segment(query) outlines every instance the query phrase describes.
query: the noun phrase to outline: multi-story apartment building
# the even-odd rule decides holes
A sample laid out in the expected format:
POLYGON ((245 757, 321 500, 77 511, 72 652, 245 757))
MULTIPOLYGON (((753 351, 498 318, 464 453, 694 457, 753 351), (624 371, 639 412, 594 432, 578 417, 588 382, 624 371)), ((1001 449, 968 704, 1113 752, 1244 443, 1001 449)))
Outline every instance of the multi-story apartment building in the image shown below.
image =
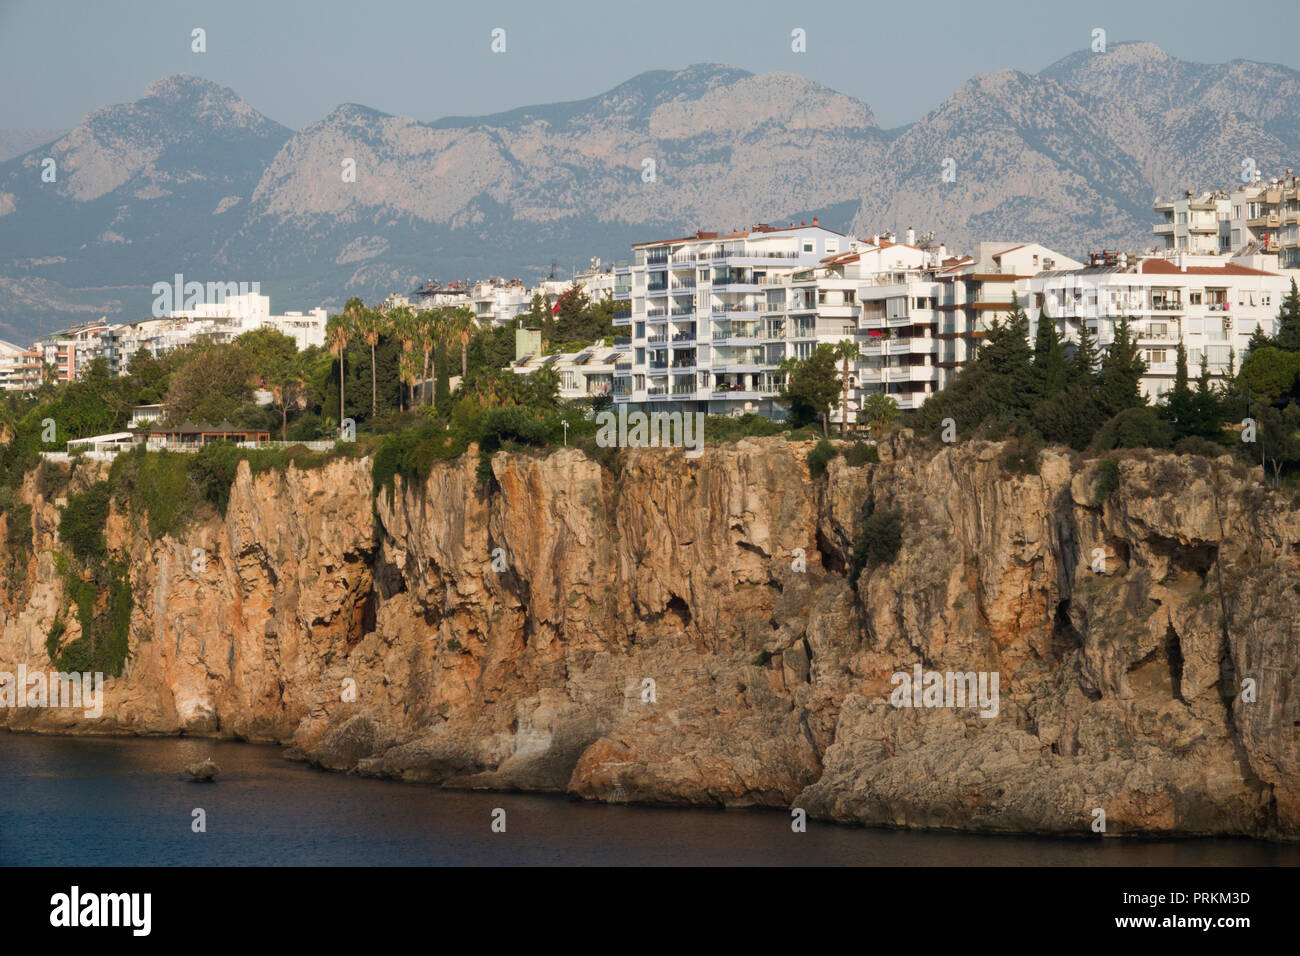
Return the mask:
POLYGON ((0 390, 8 390, 30 392, 40 387, 42 380, 43 357, 41 351, 35 348, 25 348, 0 340, 0 390))
POLYGON ((1164 220, 1152 228, 1156 236, 1163 239, 1163 248, 1168 251, 1185 252, 1196 254, 1212 254, 1228 252, 1231 248, 1230 215, 1233 204, 1227 193, 1220 191, 1203 193, 1195 196, 1190 189, 1182 197, 1172 200, 1158 200, 1154 206, 1156 212, 1162 214, 1164 220))
POLYGON ((52 366, 55 382, 70 382, 80 377, 91 362, 103 353, 103 334, 111 327, 102 319, 97 322, 83 323, 55 333, 42 339, 34 347, 41 355, 43 363, 52 366))
POLYGON ((324 308, 306 313, 290 311, 282 315, 271 314, 268 296, 251 294, 227 296, 221 303, 198 304, 193 309, 174 312, 170 316, 114 325, 102 321, 82 324, 46 337, 34 346, 44 363, 53 366, 56 381, 71 381, 82 377, 87 366, 96 358, 106 359, 111 374, 126 375, 131 357, 142 349, 155 357, 203 338, 226 342, 256 328, 273 328, 294 339, 298 349, 324 345, 327 318, 324 308))
POLYGON ((615 325, 629 328, 629 335, 617 341, 621 351, 614 378, 616 402, 650 403, 658 410, 717 414, 754 412, 782 418, 786 410, 773 402, 784 378, 777 368, 784 359, 810 356, 818 341, 852 337, 857 324, 856 281, 826 275, 823 260, 847 250, 850 238, 820 226, 815 218, 813 223, 779 228, 764 224, 728 234, 701 231, 692 236, 635 244, 633 261, 614 266, 614 299, 629 305, 615 315, 615 325))
POLYGON ((1285 178, 1251 184, 1232 193, 1230 218, 1232 249, 1236 251, 1248 247, 1255 247, 1277 256, 1279 269, 1300 269, 1300 178, 1288 170, 1285 178))
POLYGON ((853 405, 873 391, 892 395, 902 409, 917 409, 930 395, 946 386, 960 368, 972 359, 993 323, 1006 320, 1016 300, 1027 306, 1030 279, 1048 270, 1081 268, 1083 264, 1036 243, 980 242, 973 256, 948 257, 942 247, 901 272, 879 268, 864 275, 857 295, 862 306, 859 322, 861 359, 855 370, 853 405))
POLYGON ((1144 394, 1155 400, 1173 387, 1177 345, 1181 341, 1187 350, 1190 376, 1197 376, 1203 354, 1207 357, 1211 376, 1219 380, 1239 368, 1252 333, 1258 325, 1267 335, 1275 334, 1279 306, 1290 285, 1289 277, 1241 265, 1222 256, 1179 256, 1109 257, 1089 267, 1056 269, 1030 279, 1027 310, 1034 335, 1044 304, 1065 339, 1077 342, 1080 325, 1086 324, 1102 348, 1112 343, 1119 318, 1127 316, 1149 370, 1141 383, 1144 394))
POLYGON ((1165 218, 1153 227, 1155 234, 1163 239, 1163 250, 1170 253, 1263 255, 1274 259, 1273 268, 1300 269, 1300 178, 1288 168, 1285 177, 1268 181, 1256 180, 1228 191, 1205 192, 1195 196, 1189 189, 1180 199, 1156 201, 1155 210, 1165 218))

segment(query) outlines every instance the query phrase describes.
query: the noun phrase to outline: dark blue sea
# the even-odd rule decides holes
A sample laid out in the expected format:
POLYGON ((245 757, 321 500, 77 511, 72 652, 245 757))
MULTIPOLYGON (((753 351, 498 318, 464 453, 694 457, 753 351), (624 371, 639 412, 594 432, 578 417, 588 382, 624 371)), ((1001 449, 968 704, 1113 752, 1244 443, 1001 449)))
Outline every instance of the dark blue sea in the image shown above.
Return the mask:
POLYGON ((279 747, 175 738, 80 738, 0 733, 0 865, 177 865, 822 865, 1181 866, 1300 865, 1300 846, 1241 840, 1076 840, 866 829, 809 821, 807 833, 792 833, 787 811, 676 809, 579 803, 561 796, 449 791, 430 786, 364 779, 318 771, 285 759, 279 747), (222 768, 216 783, 199 784, 183 779, 183 767, 209 756, 222 768), (493 812, 505 810, 506 832, 492 832, 493 812), (192 831, 195 808, 205 811, 206 833, 192 831))

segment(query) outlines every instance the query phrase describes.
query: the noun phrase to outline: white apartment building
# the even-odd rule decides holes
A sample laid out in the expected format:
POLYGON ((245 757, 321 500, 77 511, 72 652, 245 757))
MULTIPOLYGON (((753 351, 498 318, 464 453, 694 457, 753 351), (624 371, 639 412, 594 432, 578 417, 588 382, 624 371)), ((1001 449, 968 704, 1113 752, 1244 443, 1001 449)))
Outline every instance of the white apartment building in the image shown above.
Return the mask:
POLYGON ((730 414, 757 413, 780 418, 787 410, 773 402, 784 378, 777 368, 786 357, 809 357, 818 342, 852 337, 857 324, 856 280, 827 275, 822 261, 848 250, 850 238, 821 226, 815 221, 779 228, 764 224, 729 234, 699 231, 693 236, 635 244, 632 262, 614 266, 614 299, 629 305, 615 314, 614 325, 628 327, 630 335, 615 341, 621 352, 614 376, 615 402, 652 403, 656 410, 730 414))
POLYGON ((79 324, 46 337, 34 345, 33 349, 40 353, 42 362, 53 367, 55 382, 69 382, 80 378, 89 364, 103 353, 102 336, 111 328, 102 318, 98 321, 79 324))
POLYGON ((1229 223, 1233 202, 1224 191, 1206 192, 1196 196, 1189 190, 1181 197, 1173 200, 1157 201, 1154 205, 1155 211, 1163 216, 1165 220, 1152 227, 1155 235, 1163 239, 1165 251, 1199 254, 1227 253, 1231 248, 1231 233, 1229 223))
POLYGON ((1195 196, 1189 189, 1180 199, 1156 201, 1155 210, 1165 218, 1154 227, 1154 233, 1164 240, 1163 249, 1168 253, 1260 255, 1273 259, 1268 265, 1274 269, 1300 269, 1300 177, 1288 168, 1284 177, 1264 181, 1259 179, 1227 191, 1204 192, 1195 196))
POLYGON ((1080 325, 1086 323, 1101 349, 1112 343, 1119 318, 1127 316, 1149 370, 1142 381, 1142 392, 1154 401, 1172 388, 1176 367, 1176 346, 1181 340, 1188 353, 1189 376, 1196 378, 1204 354, 1212 377, 1219 381, 1240 367, 1250 338, 1257 325, 1268 335, 1275 335, 1279 307, 1290 285, 1290 277, 1241 265, 1222 256, 1120 257, 1113 263, 1048 271, 1030 279, 1027 308, 1033 336, 1044 304, 1065 339, 1077 342, 1080 325))
POLYGON ((200 303, 193 309, 172 312, 172 318, 189 320, 200 325, 210 324, 213 333, 230 339, 257 328, 272 328, 294 339, 299 351, 314 346, 324 347, 325 343, 325 329, 328 317, 323 307, 307 313, 293 312, 277 315, 271 313, 269 296, 253 293, 241 295, 226 295, 220 303, 200 303))
POLYGON ((25 348, 0 339, 0 390, 31 392, 40 387, 42 379, 43 356, 40 350, 33 348, 25 348))
POLYGON ((1027 312, 1031 278, 1050 270, 1081 268, 1083 264, 1036 243, 980 242, 973 256, 949 257, 942 246, 922 258, 909 257, 904 269, 885 268, 885 263, 871 263, 862 276, 858 292, 861 359, 854 368, 852 407, 873 391, 893 396, 903 410, 919 408, 929 396, 947 386, 960 368, 972 359, 993 323, 1007 320, 1017 297, 1027 312))

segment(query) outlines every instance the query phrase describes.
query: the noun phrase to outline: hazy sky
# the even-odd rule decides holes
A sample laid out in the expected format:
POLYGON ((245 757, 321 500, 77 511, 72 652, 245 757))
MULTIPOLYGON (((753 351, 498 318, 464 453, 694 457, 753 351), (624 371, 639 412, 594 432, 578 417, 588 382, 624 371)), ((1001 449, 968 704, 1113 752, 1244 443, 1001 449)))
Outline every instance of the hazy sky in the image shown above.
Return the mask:
POLYGON ((1176 57, 1202 62, 1254 59, 1300 68, 1294 0, 1234 5, 1217 0, 1060 2, 1056 0, 922 0, 910 2, 606 0, 602 2, 399 2, 395 0, 221 0, 0 0, 0 127, 71 127, 93 107, 137 99, 152 79, 177 72, 195 73, 231 87, 260 112, 292 128, 302 128, 345 101, 429 121, 450 114, 479 114, 594 95, 648 69, 674 69, 698 62, 726 63, 756 72, 780 70, 799 73, 869 103, 883 127, 917 120, 973 75, 1007 67, 1034 72, 1073 51, 1090 48, 1092 28, 1103 27, 1109 42, 1149 39, 1176 57), (506 54, 490 53, 490 32, 497 26, 506 29, 506 54), (206 29, 207 53, 191 53, 190 36, 194 27, 206 29), (792 29, 807 31, 807 53, 791 53, 792 29))

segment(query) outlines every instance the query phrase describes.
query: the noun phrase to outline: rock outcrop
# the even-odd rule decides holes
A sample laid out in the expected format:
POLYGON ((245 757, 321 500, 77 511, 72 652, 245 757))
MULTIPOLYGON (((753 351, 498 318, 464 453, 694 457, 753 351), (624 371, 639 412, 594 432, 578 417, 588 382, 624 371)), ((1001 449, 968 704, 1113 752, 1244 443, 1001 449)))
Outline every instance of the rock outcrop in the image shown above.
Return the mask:
MULTIPOLYGON (((113 508, 107 542, 128 556, 134 603, 127 669, 106 682, 102 717, 67 709, 0 708, 0 726, 26 731, 211 735, 282 743, 320 767, 456 787, 561 791, 596 800, 719 806, 803 806, 811 816, 865 824, 1090 835, 1102 812, 1108 834, 1228 834, 1300 838, 1300 639, 1294 613, 1300 594, 1300 516, 1291 493, 1269 490, 1257 469, 1187 456, 1129 452, 1119 458, 1118 487, 1100 503, 1098 463, 1047 449, 1034 475, 1008 473, 997 444, 927 447, 902 432, 881 449, 881 463, 856 467, 834 458, 822 480, 809 477, 806 445, 764 438, 711 447, 694 462, 675 449, 625 450, 617 474, 571 448, 544 457, 497 453, 491 494, 477 483, 474 455, 435 464, 427 482, 372 494, 368 459, 340 459, 318 470, 237 476, 226 516, 191 524, 180 537, 151 541, 136 515, 113 508), (974 705, 899 707, 896 679, 920 671, 997 678, 996 716, 974 705), (849 575, 864 511, 898 513, 903 534, 896 556, 849 575)), ((50 670, 45 635, 67 600, 55 563, 57 510, 27 484, 35 540, 28 572, 0 595, 0 671, 50 670)))

